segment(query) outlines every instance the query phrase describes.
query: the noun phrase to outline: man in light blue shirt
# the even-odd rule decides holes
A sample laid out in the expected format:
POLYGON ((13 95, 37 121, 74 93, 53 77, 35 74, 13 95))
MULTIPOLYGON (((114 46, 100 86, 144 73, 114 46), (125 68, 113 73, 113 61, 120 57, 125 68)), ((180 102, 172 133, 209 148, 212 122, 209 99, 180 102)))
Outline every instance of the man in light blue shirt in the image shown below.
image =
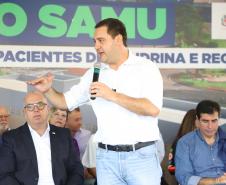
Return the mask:
POLYGON ((224 166, 223 162, 219 156, 218 149, 219 134, 218 133, 218 126, 220 114, 220 108, 219 104, 213 101, 207 100, 203 100, 198 104, 196 108, 197 116, 196 130, 185 135, 178 141, 175 160, 176 164, 176 171, 175 175, 180 185, 205 185, 226 184, 226 175, 224 171, 224 166))

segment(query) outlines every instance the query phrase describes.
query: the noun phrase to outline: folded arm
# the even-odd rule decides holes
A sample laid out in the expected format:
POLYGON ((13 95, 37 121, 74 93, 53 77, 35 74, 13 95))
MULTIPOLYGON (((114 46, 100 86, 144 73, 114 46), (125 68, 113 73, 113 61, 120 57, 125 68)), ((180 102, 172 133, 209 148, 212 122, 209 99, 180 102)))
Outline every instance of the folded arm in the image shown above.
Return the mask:
POLYGON ((159 114, 160 110, 157 106, 154 105, 151 101, 146 98, 134 98, 118 92, 116 92, 110 88, 106 85, 100 82, 94 82, 93 84, 92 82, 90 89, 90 93, 95 94, 96 97, 101 97, 105 99, 113 102, 133 112, 141 115, 157 117, 156 116, 159 114))

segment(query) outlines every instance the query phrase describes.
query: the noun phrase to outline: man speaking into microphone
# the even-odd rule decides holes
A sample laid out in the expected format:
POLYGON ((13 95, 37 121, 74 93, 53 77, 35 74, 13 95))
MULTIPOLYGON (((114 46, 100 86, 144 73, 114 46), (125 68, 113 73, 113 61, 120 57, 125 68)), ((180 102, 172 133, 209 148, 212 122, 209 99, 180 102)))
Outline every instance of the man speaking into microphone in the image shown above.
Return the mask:
POLYGON ((94 35, 94 46, 101 61, 101 66, 99 72, 98 80, 94 80, 95 72, 94 68, 87 71, 81 79, 79 85, 74 85, 70 90, 63 94, 58 92, 52 88, 53 76, 51 75, 44 76, 28 82, 28 84, 34 85, 39 91, 43 92, 52 103, 59 108, 72 110, 85 102, 89 99, 96 115, 98 128, 96 135, 96 140, 98 143, 96 163, 97 179, 99 185, 159 185, 162 173, 157 154, 155 141, 159 139, 158 116, 162 107, 163 93, 163 81, 159 70, 153 62, 136 56, 127 48, 127 35, 125 27, 123 23, 117 19, 111 18, 107 18, 96 24, 94 35), (91 97, 96 97, 92 101, 91 97))

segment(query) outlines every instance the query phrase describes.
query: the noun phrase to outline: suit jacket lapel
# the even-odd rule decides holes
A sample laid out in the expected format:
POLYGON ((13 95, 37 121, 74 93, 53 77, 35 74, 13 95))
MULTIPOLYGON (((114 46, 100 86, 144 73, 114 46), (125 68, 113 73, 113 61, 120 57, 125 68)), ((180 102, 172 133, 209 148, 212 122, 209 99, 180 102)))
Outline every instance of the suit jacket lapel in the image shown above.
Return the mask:
MULTIPOLYGON (((59 153, 58 149, 58 145, 59 143, 57 141, 57 133, 55 128, 50 124, 50 132, 49 130, 50 139, 51 155, 52 166, 53 174, 55 173, 55 169, 58 168, 54 165, 57 164, 58 157, 57 156, 59 153)), ((53 176, 54 178, 54 175, 53 176)))
POLYGON ((31 159, 36 171, 38 172, 38 168, 37 157, 35 148, 34 144, 29 128, 27 123, 25 123, 21 128, 23 133, 22 135, 23 141, 28 150, 25 152, 29 152, 31 157, 31 159))

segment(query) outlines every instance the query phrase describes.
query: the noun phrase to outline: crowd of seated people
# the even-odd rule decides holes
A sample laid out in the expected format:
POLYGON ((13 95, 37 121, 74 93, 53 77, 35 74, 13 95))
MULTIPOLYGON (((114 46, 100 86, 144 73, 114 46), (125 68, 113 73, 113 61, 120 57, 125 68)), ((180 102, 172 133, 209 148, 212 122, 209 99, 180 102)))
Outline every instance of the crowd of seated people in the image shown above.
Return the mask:
POLYGON ((55 126, 49 123, 49 107, 47 99, 39 92, 28 92, 24 98, 24 104, 23 113, 26 121, 23 125, 4 133, 2 137, 2 143, 0 147, 0 185, 34 185, 38 184, 59 185, 84 185, 84 173, 82 165, 78 155, 76 155, 69 130, 65 128, 55 126))
MULTIPOLYGON (((219 122, 221 110, 219 103, 209 100, 204 100, 199 102, 196 108, 187 111, 183 118, 182 122, 170 149, 169 153, 165 153, 163 137, 156 143, 160 162, 161 162, 165 154, 168 156, 168 170, 170 174, 176 178, 177 184, 184 185, 199 185, 226 184, 226 134, 219 126, 219 122)), ((17 138, 18 132, 25 130, 30 132, 32 137, 27 140, 36 138, 36 132, 41 138, 48 129, 56 131, 55 135, 59 132, 46 123, 70 130, 70 136, 72 140, 73 150, 75 159, 71 162, 79 164, 79 160, 85 169, 81 175, 80 173, 82 166, 79 166, 76 176, 82 184, 91 185, 97 185, 96 172, 96 149, 99 144, 95 142, 94 133, 83 128, 81 113, 79 107, 70 112, 66 110, 57 109, 56 107, 51 107, 49 111, 45 111, 45 106, 49 106, 45 98, 40 94, 36 92, 31 92, 26 95, 25 102, 24 114, 26 121, 24 125, 7 134, 9 130, 9 118, 10 114, 6 107, 0 105, 0 142, 1 146, 0 163, 4 165, 11 160, 17 162, 12 153, 16 152, 4 146, 4 143, 8 145, 17 143, 18 141, 22 145, 28 143, 23 143, 17 138), (42 123, 44 127, 40 128, 36 126, 35 119, 30 118, 30 114, 34 112, 42 112, 43 110, 47 113, 42 116, 48 121, 42 123), (15 143, 11 143, 11 137, 15 137, 15 143), (44 103, 40 109, 40 102, 44 103), (83 183, 83 175, 86 179, 83 183), (3 134, 3 144, 1 144, 2 139, 3 134), (31 106, 33 107, 31 111, 31 106)), ((15 173, 16 169, 10 167, 0 170, 0 184, 3 182, 10 182, 19 181, 18 185, 22 182, 25 184, 31 181, 30 177, 25 180, 8 177, 4 174, 9 173, 15 173)), ((37 138, 34 143, 35 151, 38 159, 36 168, 35 175, 39 176, 38 181, 42 181, 47 178, 38 166, 44 164, 39 159, 40 151, 36 147, 37 138)), ((47 174, 48 178, 47 182, 51 184, 56 179, 55 174, 49 175, 47 174)), ((162 178, 162 184, 169 184, 166 179, 162 178)), ((49 171, 54 164, 48 164, 49 171)), ((26 162, 23 167, 28 167, 26 162)))

